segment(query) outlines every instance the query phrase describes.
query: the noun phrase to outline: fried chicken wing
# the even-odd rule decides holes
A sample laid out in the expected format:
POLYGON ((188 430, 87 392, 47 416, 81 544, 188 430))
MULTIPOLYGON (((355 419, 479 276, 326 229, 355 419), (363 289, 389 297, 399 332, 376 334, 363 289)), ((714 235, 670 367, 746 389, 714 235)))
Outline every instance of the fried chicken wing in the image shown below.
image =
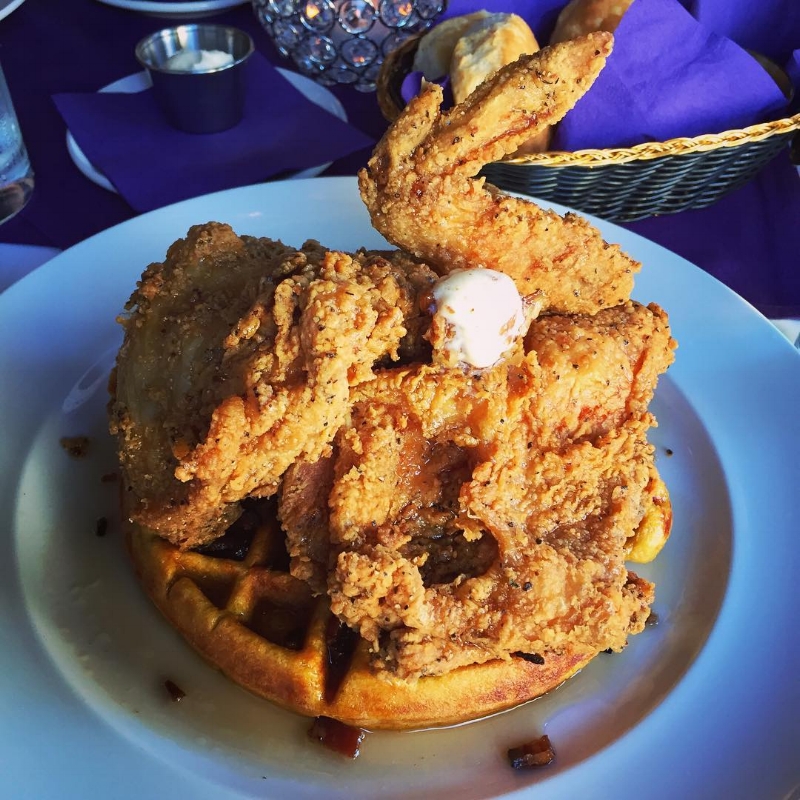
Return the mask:
POLYGON ((405 349, 418 346, 406 340, 419 324, 419 295, 428 291, 436 275, 400 254, 362 253, 351 255, 328 251, 311 241, 298 250, 268 240, 236 236, 228 226, 212 223, 191 229, 187 237, 171 247, 164 263, 150 265, 127 307, 126 334, 112 382, 111 429, 118 437, 120 458, 127 485, 131 518, 182 546, 191 547, 217 538, 238 515, 243 497, 273 495, 285 470, 297 459, 316 460, 328 454, 334 434, 349 416, 349 388, 368 378, 375 361, 397 359, 405 349))
POLYGON ((644 516, 653 467, 653 450, 645 436, 654 419, 646 410, 658 377, 672 361, 672 339, 662 310, 629 303, 594 316, 545 317, 533 323, 524 351, 487 371, 449 370, 428 364, 379 372, 374 380, 354 388, 351 423, 338 433, 326 513, 331 552, 324 556, 332 566, 328 586, 333 611, 374 645, 381 666, 403 677, 437 674, 462 665, 509 657, 516 652, 546 654, 573 647, 587 654, 624 647, 628 636, 643 628, 653 589, 625 568, 626 545, 644 516))
POLYGON ((375 228, 394 244, 426 262, 442 274, 456 269, 483 267, 500 271, 513 277, 522 296, 540 294, 545 311, 589 313, 620 304, 628 299, 639 264, 614 245, 607 244, 592 224, 572 213, 561 216, 527 201, 505 195, 476 176, 482 166, 512 153, 532 136, 558 121, 592 85, 612 48, 613 36, 607 33, 598 33, 551 47, 507 65, 451 110, 441 113, 442 89, 430 83, 412 100, 382 138, 366 168, 359 173, 359 187, 375 228))

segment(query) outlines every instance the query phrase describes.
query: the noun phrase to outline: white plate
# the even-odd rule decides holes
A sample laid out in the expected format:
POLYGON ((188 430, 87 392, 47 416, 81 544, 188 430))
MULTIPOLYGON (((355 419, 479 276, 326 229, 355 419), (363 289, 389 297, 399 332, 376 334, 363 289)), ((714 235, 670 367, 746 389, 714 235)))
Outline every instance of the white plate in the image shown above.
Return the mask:
POLYGON ((124 9, 141 12, 151 16, 176 18, 183 17, 192 17, 197 18, 214 15, 236 6, 243 4, 249 0, 188 0, 184 2, 163 2, 159 0, 97 0, 104 4, 124 9))
POLYGON ((502 795, 562 798, 795 798, 800 790, 799 727, 798 529, 800 356, 772 325, 714 279, 661 247, 605 222, 601 230, 646 265, 637 279, 636 297, 668 308, 679 347, 676 363, 660 383, 653 407, 661 423, 652 436, 675 507, 675 531, 660 559, 640 571, 656 581, 658 625, 633 638, 624 654, 600 657, 555 693, 507 714, 445 731, 369 735, 355 763, 339 758, 306 739, 307 722, 243 692, 198 659, 144 598, 126 561, 115 522, 116 487, 100 479, 116 466, 105 423, 106 380, 121 334, 115 319, 145 265, 164 257, 167 246, 195 223, 215 219, 230 222, 239 233, 281 238, 294 246, 311 237, 337 249, 386 246, 370 226, 352 177, 264 184, 198 198, 131 219, 57 256, 0 296, 0 529, 6 534, 0 543, 0 676, 0 732, 4 787, 13 797, 164 797, 177 792, 194 799, 239 797, 480 798, 502 795), (555 768, 517 775, 506 763, 505 750, 546 730, 559 753, 555 768), (88 434, 91 454, 77 462, 62 451, 60 436, 88 434), (163 679, 170 678, 188 693, 180 705, 167 700, 163 679), (99 517, 111 519, 107 536, 94 535, 99 517))
POLYGON ((25 0, 0 0, 0 20, 4 19, 22 4, 25 0))
POLYGON ((49 247, 0 243, 0 292, 4 291, 11 285, 59 253, 59 249, 49 247))
MULTIPOLYGON (((341 102, 329 90, 310 79, 298 73, 281 68, 275 68, 287 80, 307 99, 344 122, 347 122, 347 114, 341 102)), ((69 130, 66 134, 66 145, 71 158, 82 174, 98 185, 107 190, 116 193, 116 189, 106 176, 94 167, 86 156, 69 130)), ((141 71, 118 80, 100 89, 100 92, 136 93, 148 89, 152 85, 148 71, 141 71)), ((330 166, 331 161, 317 166, 293 173, 289 177, 293 179, 313 177, 318 175, 330 166)))

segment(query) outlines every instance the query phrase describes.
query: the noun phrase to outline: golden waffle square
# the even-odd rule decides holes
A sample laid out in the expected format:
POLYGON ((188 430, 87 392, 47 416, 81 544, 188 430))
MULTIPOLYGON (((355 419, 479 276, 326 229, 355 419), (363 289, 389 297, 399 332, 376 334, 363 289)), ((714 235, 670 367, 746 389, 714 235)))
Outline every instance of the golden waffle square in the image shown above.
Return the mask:
POLYGON ((492 714, 528 701, 554 688, 583 667, 590 657, 568 653, 529 660, 522 655, 457 669, 444 675, 405 681, 372 670, 367 644, 331 614, 326 597, 315 598, 306 584, 289 575, 284 536, 276 520, 273 501, 254 501, 225 537, 200 550, 182 550, 148 530, 130 524, 126 540, 138 576, 148 595, 168 620, 203 657, 237 683, 257 695, 306 716, 329 716, 351 725, 368 729, 412 729, 451 725, 492 714))

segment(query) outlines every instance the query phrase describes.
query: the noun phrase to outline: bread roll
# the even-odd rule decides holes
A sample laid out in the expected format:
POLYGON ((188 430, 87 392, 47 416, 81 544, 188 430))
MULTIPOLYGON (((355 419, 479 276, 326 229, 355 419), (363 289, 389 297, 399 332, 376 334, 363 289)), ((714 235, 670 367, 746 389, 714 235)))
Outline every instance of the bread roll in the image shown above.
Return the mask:
POLYGON ((456 42, 450 65, 451 84, 455 103, 459 103, 468 97, 476 87, 502 67, 517 60, 521 55, 536 53, 540 48, 531 29, 521 17, 507 13, 494 13, 474 22, 456 42))
POLYGON ((614 32, 623 16, 634 0, 571 0, 562 10, 559 15, 549 44, 554 44, 573 39, 591 32, 600 31, 614 32))
MULTIPOLYGON (((522 55, 535 53, 540 49, 537 40, 527 23, 517 15, 509 13, 494 13, 474 22, 456 42, 450 65, 450 77, 454 102, 459 103, 471 94, 473 90, 502 67, 517 60, 522 55)), ((548 150, 552 130, 546 129, 526 142, 514 155, 523 155, 548 150)))
MULTIPOLYGON (((419 40, 412 68, 421 72, 428 81, 449 75, 454 102, 459 104, 479 85, 502 67, 517 60, 521 55, 535 53, 540 49, 536 39, 528 24, 518 15, 510 13, 491 13, 484 10, 451 18, 435 26, 419 40)), ((525 143, 515 155, 521 155, 547 150, 552 132, 546 129, 525 143)))
POLYGON ((420 38, 413 62, 413 69, 422 73, 427 80, 433 80, 449 75, 452 55, 457 42, 467 31, 471 26, 490 16, 488 11, 478 11, 473 13, 451 18, 437 25, 420 38))

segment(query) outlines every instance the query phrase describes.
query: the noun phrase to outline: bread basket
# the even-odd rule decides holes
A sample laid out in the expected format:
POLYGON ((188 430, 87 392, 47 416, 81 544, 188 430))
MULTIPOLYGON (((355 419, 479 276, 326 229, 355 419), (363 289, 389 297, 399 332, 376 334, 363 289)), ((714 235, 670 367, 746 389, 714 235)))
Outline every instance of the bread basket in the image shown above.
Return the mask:
MULTIPOLYGON (((628 222, 652 216, 678 213, 685 210, 705 208, 749 181, 788 144, 800 127, 800 113, 793 116, 736 130, 658 142, 649 142, 625 148, 589 149, 572 152, 553 151, 510 158, 487 165, 480 174, 500 188, 563 204, 617 222, 628 222)), ((397 117, 405 104, 400 91, 403 79, 412 71, 413 59, 419 40, 418 36, 408 40, 386 57, 377 81, 377 99, 382 113, 389 122, 397 117)), ((792 85, 779 68, 756 55, 789 97, 792 85)))

